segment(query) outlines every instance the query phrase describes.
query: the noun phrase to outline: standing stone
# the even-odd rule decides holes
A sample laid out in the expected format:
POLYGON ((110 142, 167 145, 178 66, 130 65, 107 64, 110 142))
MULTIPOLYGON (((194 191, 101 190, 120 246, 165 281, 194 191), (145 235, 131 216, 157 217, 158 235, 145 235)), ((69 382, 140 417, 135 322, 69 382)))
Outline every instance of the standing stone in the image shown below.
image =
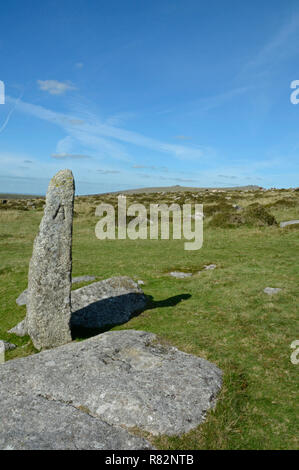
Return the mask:
POLYGON ((34 345, 38 349, 45 349, 59 346, 71 341, 70 321, 71 313, 71 282, 72 260, 71 254, 72 238, 72 227, 74 196, 74 181, 72 172, 68 170, 61 170, 51 180, 48 189, 44 214, 39 228, 39 232, 34 242, 33 252, 29 267, 26 327, 34 345))

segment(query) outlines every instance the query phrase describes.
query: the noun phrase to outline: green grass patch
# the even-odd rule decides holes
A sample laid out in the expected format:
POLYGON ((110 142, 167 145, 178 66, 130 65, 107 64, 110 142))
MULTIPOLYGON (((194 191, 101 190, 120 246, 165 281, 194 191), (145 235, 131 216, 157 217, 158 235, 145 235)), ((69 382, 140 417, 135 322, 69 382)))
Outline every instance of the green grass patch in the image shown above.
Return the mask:
MULTIPOLYGON (((215 409, 207 413, 206 421, 196 429, 183 436, 161 436, 151 439, 159 449, 298 449, 298 366, 290 363, 291 342, 299 338, 298 323, 298 232, 295 228, 281 229, 274 224, 240 224, 233 230, 224 226, 213 227, 205 221, 203 248, 197 251, 184 251, 184 240, 97 240, 94 231, 98 218, 85 212, 89 198, 83 198, 75 203, 78 215, 74 220, 73 245, 73 276, 88 274, 96 276, 98 280, 119 275, 127 275, 136 280, 141 279, 145 282, 143 289, 149 300, 146 310, 113 330, 134 329, 156 333, 160 341, 173 345, 186 352, 200 356, 218 365, 224 372, 224 383, 215 409), (180 280, 166 274, 174 270, 195 273, 192 277, 180 280), (280 293, 271 297, 262 292, 266 286, 282 288, 280 293), (203 266, 212 263, 218 267, 210 271, 201 271, 203 266)), ((38 211, 21 211, 11 210, 0 212, 0 249, 1 255, 0 278, 0 338, 16 344, 18 348, 5 354, 8 360, 36 353, 29 337, 21 338, 6 332, 24 318, 26 309, 17 305, 15 300, 27 286, 28 265, 42 213, 38 211)), ((299 211, 294 206, 285 208, 277 207, 273 213, 277 221, 299 218, 299 211)), ((251 207, 244 195, 234 193, 234 202, 251 207)), ((79 341, 99 331, 83 332, 78 331, 75 340, 79 341)), ((173 202, 174 195, 163 195, 167 201, 173 202)), ((266 195, 259 192, 261 199, 255 198, 261 205, 266 195)), ((287 191, 285 197, 293 197, 287 191)))

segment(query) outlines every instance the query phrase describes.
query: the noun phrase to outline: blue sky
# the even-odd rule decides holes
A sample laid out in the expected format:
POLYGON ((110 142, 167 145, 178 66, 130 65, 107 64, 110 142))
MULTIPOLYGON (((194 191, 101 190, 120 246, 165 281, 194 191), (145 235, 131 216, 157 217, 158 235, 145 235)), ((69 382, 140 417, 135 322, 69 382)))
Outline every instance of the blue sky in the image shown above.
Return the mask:
POLYGON ((5 104, 0 104, 0 192, 45 194, 49 179, 61 168, 71 168, 75 176, 77 193, 86 194, 149 186, 232 186, 254 184, 266 187, 298 187, 299 123, 299 107, 291 103, 291 82, 299 79, 299 6, 297 1, 273 0, 269 1, 197 0, 59 0, 11 0, 1 4, 0 25, 0 79, 5 85, 5 104))

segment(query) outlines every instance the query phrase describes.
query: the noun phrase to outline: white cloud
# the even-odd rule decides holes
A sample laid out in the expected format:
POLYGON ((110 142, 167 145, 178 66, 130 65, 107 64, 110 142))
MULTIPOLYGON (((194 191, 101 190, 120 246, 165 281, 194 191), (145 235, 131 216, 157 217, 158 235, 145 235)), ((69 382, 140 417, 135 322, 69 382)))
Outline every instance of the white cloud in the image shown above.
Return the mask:
POLYGON ((37 80, 40 90, 46 91, 51 94, 54 95, 59 95, 63 94, 67 91, 76 89, 71 83, 67 82, 60 82, 56 80, 37 80))

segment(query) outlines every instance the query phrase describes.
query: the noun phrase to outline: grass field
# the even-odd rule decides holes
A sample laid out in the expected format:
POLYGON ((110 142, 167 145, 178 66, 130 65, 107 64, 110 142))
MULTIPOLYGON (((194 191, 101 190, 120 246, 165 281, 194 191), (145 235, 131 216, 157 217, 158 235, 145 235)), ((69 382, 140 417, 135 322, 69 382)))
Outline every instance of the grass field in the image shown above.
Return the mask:
MULTIPOLYGON (((197 251, 184 251, 183 240, 97 240, 94 229, 98 219, 94 216, 94 207, 103 197, 81 198, 76 199, 73 240, 73 275, 94 274, 99 280, 118 275, 126 275, 146 282, 142 289, 149 297, 148 309, 125 324, 113 329, 136 329, 156 333, 162 341, 167 342, 186 352, 201 356, 216 364, 224 371, 224 384, 215 410, 208 413, 205 423, 186 435, 173 437, 162 436, 152 439, 153 444, 161 449, 298 449, 298 366, 291 363, 291 342, 299 338, 298 323, 298 252, 298 226, 282 229, 277 225, 270 226, 241 224, 231 228, 211 227, 209 217, 205 218, 203 247, 197 251), (171 271, 198 272, 207 264, 216 263, 216 269, 202 272, 186 279, 176 279, 166 274, 171 271), (282 288, 279 294, 269 296, 262 291, 268 286, 282 288)), ((40 207, 23 210, 14 206, 0 211, 0 250, 1 254, 0 277, 0 338, 15 343, 18 347, 6 354, 7 360, 35 353, 29 337, 20 338, 6 332, 24 318, 26 309, 16 305, 15 299, 27 286, 28 265, 42 213, 40 207)), ((295 191, 278 191, 207 194, 200 196, 186 193, 180 198, 190 202, 202 202, 208 207, 225 201, 243 206, 259 202, 279 221, 299 218, 299 193, 295 191)), ((171 196, 133 195, 129 202, 170 202, 171 196)), ((115 203, 115 196, 107 196, 105 200, 115 203)))

